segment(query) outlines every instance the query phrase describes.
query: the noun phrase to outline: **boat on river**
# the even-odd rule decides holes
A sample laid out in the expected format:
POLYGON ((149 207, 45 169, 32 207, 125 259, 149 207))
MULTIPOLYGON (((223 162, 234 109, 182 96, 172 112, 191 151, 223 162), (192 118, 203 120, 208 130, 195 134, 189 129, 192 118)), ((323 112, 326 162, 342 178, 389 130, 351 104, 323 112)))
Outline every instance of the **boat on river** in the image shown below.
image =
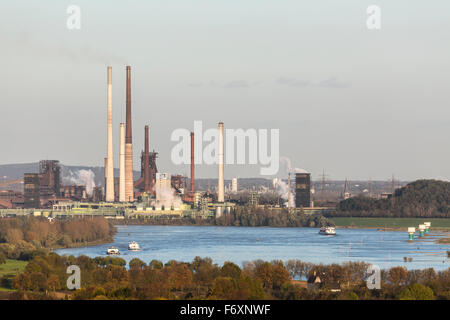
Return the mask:
POLYGON ((136 241, 133 241, 128 244, 128 250, 131 251, 140 251, 141 249, 139 245, 136 241))
POLYGON ((120 253, 118 248, 116 247, 110 247, 108 248, 106 253, 109 255, 119 255, 120 253))
POLYGON ((336 232, 334 227, 321 227, 319 231, 319 234, 324 235, 336 235, 336 232))

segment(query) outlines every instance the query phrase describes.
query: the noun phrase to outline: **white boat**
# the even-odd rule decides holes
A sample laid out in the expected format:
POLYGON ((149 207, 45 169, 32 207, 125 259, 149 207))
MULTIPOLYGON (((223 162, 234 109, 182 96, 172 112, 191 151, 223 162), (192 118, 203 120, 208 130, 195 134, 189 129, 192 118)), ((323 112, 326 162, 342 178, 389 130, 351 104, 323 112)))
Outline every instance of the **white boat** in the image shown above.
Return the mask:
POLYGON ((119 255, 120 253, 118 248, 116 247, 110 247, 108 248, 106 253, 109 255, 119 255))
POLYGON ((128 250, 133 251, 140 251, 141 249, 139 245, 136 241, 133 241, 128 244, 128 250))
POLYGON ((324 235, 336 235, 336 232, 334 227, 321 227, 319 231, 319 234, 324 235))

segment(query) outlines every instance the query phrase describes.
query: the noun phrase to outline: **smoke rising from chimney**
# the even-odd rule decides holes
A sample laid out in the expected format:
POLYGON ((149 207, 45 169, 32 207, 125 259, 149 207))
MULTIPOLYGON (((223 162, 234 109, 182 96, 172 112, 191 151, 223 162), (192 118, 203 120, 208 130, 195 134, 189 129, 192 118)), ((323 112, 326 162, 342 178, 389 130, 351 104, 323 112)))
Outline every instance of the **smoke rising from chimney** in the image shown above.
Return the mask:
POLYGON ((71 171, 69 171, 70 176, 62 178, 67 181, 68 181, 73 184, 78 185, 82 185, 86 187, 86 190, 87 194, 92 195, 93 189, 96 186, 95 181, 95 175, 93 171, 89 169, 90 170, 80 169, 82 170, 78 170, 75 174, 71 171))

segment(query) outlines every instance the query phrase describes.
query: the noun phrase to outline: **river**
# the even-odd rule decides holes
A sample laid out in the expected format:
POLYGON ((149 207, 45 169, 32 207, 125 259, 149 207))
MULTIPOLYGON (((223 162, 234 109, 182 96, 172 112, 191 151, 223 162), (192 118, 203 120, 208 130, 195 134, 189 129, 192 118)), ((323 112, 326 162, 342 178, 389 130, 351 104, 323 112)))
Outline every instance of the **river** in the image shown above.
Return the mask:
POLYGON ((432 267, 436 270, 442 270, 449 267, 449 260, 446 253, 450 246, 436 243, 433 240, 443 234, 432 234, 422 239, 417 238, 409 243, 407 231, 394 231, 384 232, 373 229, 337 229, 337 236, 320 236, 317 228, 290 228, 244 227, 185 226, 117 226, 118 231, 113 243, 95 246, 55 250, 58 254, 73 255, 86 255, 90 257, 105 256, 108 246, 117 246, 121 252, 120 256, 128 262, 136 257, 147 263, 154 259, 164 262, 171 260, 190 262, 196 256, 211 257, 215 263, 222 264, 226 261, 231 261, 239 265, 246 261, 261 259, 268 261, 275 259, 283 260, 298 259, 307 262, 328 264, 349 261, 362 261, 377 265, 382 269, 397 266, 403 266, 409 269, 423 269, 432 267), (127 251, 129 241, 137 241, 143 250, 137 252, 127 251), (404 257, 412 258, 412 262, 404 262, 404 257))

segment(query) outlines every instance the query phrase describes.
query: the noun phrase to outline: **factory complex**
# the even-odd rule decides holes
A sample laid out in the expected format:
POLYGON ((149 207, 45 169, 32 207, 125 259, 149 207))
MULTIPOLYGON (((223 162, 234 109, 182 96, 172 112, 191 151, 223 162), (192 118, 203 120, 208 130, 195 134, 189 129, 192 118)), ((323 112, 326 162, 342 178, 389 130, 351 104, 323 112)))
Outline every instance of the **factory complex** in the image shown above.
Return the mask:
MULTIPOLYGON (((218 217, 232 212, 238 203, 225 200, 225 191, 236 194, 238 190, 238 178, 233 178, 228 189, 224 186, 224 122, 218 122, 219 137, 218 146, 218 179, 217 186, 213 192, 195 190, 195 158, 194 132, 190 132, 190 178, 178 174, 172 175, 158 171, 156 161, 159 153, 150 150, 149 125, 144 126, 144 145, 140 155, 140 176, 136 181, 133 177, 133 141, 131 91, 131 67, 126 65, 126 88, 125 123, 120 123, 119 152, 119 177, 114 176, 113 120, 112 87, 112 66, 107 66, 107 151, 104 161, 105 187, 95 185, 88 195, 85 185, 63 185, 61 181, 61 168, 58 160, 43 160, 39 162, 39 173, 25 173, 23 180, 23 196, 15 193, 0 194, 0 216, 12 216, 29 214, 51 218, 63 218, 79 216, 103 216, 109 218, 203 218, 218 217)), ((291 178, 289 173, 286 207, 293 210, 300 208, 310 213, 317 213, 322 208, 313 208, 310 173, 295 173, 295 203, 291 189, 291 178)), ((258 206, 258 192, 251 192, 247 203, 251 206, 258 206)), ((273 210, 279 210, 284 206, 272 207, 273 210)))

